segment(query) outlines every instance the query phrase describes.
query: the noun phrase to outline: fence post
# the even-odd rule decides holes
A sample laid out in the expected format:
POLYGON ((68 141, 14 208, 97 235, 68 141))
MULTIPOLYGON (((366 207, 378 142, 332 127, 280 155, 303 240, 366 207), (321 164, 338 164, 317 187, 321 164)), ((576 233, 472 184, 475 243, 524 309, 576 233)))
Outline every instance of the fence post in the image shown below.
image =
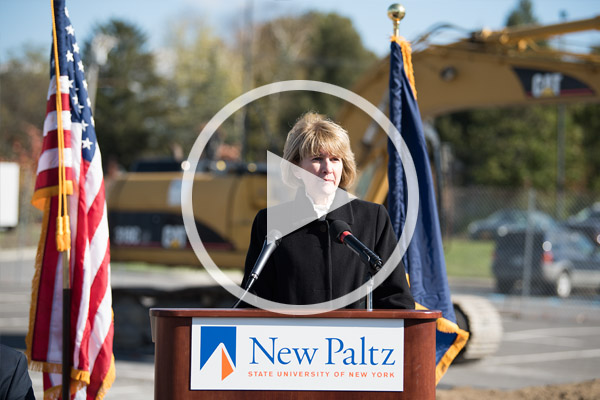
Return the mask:
POLYGON ((525 241, 524 256, 523 264, 524 262, 522 285, 522 297, 528 297, 531 293, 531 279, 533 264, 533 244, 534 228, 533 213, 536 207, 536 193, 534 188, 530 188, 528 192, 527 222, 525 241))

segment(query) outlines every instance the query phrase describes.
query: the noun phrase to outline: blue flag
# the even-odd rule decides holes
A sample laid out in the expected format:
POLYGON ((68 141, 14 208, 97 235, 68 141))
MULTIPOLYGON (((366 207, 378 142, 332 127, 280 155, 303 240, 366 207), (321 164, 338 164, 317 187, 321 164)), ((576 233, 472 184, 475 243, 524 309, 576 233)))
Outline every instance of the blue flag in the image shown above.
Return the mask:
MULTIPOLYGON (((432 177, 420 115, 412 80, 412 65, 410 61, 410 48, 408 42, 394 38, 391 44, 389 93, 390 103, 390 119, 402 136, 413 159, 417 175, 419 195, 419 209, 414 233, 403 260, 408 276, 412 294, 417 304, 417 309, 430 309, 441 310, 443 317, 438 320, 436 326, 436 384, 441 379, 452 361, 466 343, 468 333, 458 328, 448 286, 442 240, 432 177)), ((395 232, 399 238, 406 218, 408 194, 404 171, 399 154, 393 144, 388 138, 388 153, 389 157, 388 174, 389 184, 388 209, 395 232)))

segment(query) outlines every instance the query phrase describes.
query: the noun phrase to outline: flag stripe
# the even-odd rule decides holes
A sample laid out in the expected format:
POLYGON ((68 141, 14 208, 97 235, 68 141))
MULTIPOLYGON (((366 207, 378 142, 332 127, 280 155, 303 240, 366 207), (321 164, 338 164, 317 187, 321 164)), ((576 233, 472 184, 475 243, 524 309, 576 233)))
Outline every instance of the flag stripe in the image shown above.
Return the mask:
MULTIPOLYGON (((80 353, 81 339, 87 318, 89 307, 89 297, 90 275, 89 268, 85 270, 81 266, 88 265, 90 256, 89 251, 85 198, 85 189, 82 181, 79 186, 79 200, 76 208, 78 218, 75 229, 77 233, 74 260, 72 291, 72 304, 71 308, 72 320, 72 333, 75 340, 74 347, 74 367, 80 369, 87 369, 87 356, 80 353), (80 361, 83 356, 84 362, 80 361)), ((87 168, 87 162, 82 162, 80 176, 85 177, 85 171, 87 168)))
MULTIPOLYGON (((103 386, 106 386, 107 381, 114 380, 114 368, 114 358, 111 350, 109 353, 108 348, 112 349, 112 343, 114 331, 114 325, 110 324, 108 332, 104 337, 105 338, 97 357, 94 363, 95 367, 92 371, 91 381, 88 390, 94 393, 103 394, 103 386), (109 368, 103 368, 108 364, 109 368), (103 366, 102 370, 99 366, 103 366)), ((110 387, 109 383, 108 387, 110 387)))
MULTIPOLYGON (((42 153, 48 150, 57 149, 58 147, 58 140, 57 133, 54 129, 54 131, 49 132, 48 137, 43 140, 42 147, 42 153)), ((71 130, 67 130, 64 131, 65 139, 69 144, 71 141, 71 130)), ((64 147, 70 150, 70 146, 66 146, 64 147)))
MULTIPOLYGON (((58 168, 59 164, 59 150, 56 148, 44 151, 40 156, 37 173, 42 172, 42 171, 54 168, 58 168)), ((65 148, 63 152, 63 161, 64 165, 68 168, 73 167, 73 160, 72 153, 70 148, 65 148)))
MULTIPOLYGON (((41 189, 53 187, 58 185, 58 168, 51 168, 53 169, 48 169, 40 172, 37 177, 36 182, 35 191, 41 190, 41 189)), ((71 181, 73 178, 73 174, 71 169, 66 169, 66 177, 67 181, 71 181)))
MULTIPOLYGON (((109 253, 109 242, 107 241, 108 235, 108 230, 106 214, 106 209, 104 205, 99 205, 104 212, 100 215, 100 219, 93 228, 97 228, 97 235, 94 235, 90 245, 91 263, 91 267, 90 269, 93 276, 97 275, 102 264, 104 255, 109 253)), ((93 221, 89 221, 90 225, 94 222, 93 221)), ((90 231, 90 227, 88 224, 88 230, 90 231)))
POLYGON ((92 160, 92 166, 88 169, 85 187, 87 211, 90 215, 92 217, 90 222, 93 222, 93 229, 90 230, 92 236, 96 230, 95 226, 102 220, 97 217, 102 215, 105 202, 104 195, 104 182, 102 178, 101 161, 98 151, 92 160))
MULTIPOLYGON (((74 122, 71 126, 71 141, 70 148, 79 150, 73 152, 73 161, 74 165, 79 166, 82 162, 82 154, 80 150, 82 146, 81 145, 81 134, 82 136, 81 124, 74 122)), ((76 183, 80 181, 80 167, 71 169, 73 175, 73 179, 76 183)))
MULTIPOLYGON (((47 138, 49 134, 56 135, 58 127, 57 116, 57 112, 54 104, 52 105, 48 105, 47 108, 53 108, 47 115, 44 121, 43 131, 44 133, 44 138, 47 138)), ((63 131, 70 131, 72 122, 71 121, 71 114, 70 110, 64 108, 61 114, 62 118, 62 123, 63 131)), ((65 146, 69 146, 69 141, 65 140, 65 146)))
MULTIPOLYGON (((110 291, 106 290, 109 284, 106 279, 101 278, 93 280, 90 298, 97 300, 90 305, 90 315, 95 316, 89 322, 88 328, 85 333, 82 342, 90 349, 89 353, 90 363, 94 363, 102 347, 103 339, 106 335, 110 326, 105 320, 96 317, 110 311, 110 305, 112 300, 110 291)), ((107 257, 102 264, 105 270, 108 266, 108 253, 107 257)))
MULTIPOLYGON (((56 80, 54 68, 52 68, 51 71, 52 76, 51 77, 48 91, 47 96, 47 100, 50 100, 51 96, 56 94, 56 80)), ((71 86, 68 76, 61 74, 60 81, 61 93, 69 94, 71 86)), ((64 110, 64 105, 63 108, 64 110)))
MULTIPOLYGON (((56 110, 57 112, 56 95, 53 91, 47 99, 46 106, 46 119, 50 119, 50 120, 54 119, 56 122, 56 110), (54 114, 51 116, 49 115, 54 114)), ((69 93, 64 93, 61 88, 61 105, 63 113, 66 112, 70 112, 70 97, 69 93)), ((69 123, 69 121, 66 122, 69 123)))

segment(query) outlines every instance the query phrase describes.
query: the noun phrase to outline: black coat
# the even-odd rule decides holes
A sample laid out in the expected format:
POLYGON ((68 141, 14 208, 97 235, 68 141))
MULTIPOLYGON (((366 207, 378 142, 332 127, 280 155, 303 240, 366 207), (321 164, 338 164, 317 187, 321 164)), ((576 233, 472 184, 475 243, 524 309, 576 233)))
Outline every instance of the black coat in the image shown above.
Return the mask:
MULTIPOLYGON (((364 284, 368 276, 369 269, 356 254, 344 245, 331 239, 329 232, 329 224, 336 219, 347 222, 354 236, 375 252, 385 263, 397 244, 397 240, 392 228, 388 213, 382 205, 356 199, 336 209, 318 220, 311 222, 284 236, 250 291, 265 299, 287 304, 315 304, 335 299, 350 292, 364 284)), ((395 308, 414 309, 414 300, 410 292, 403 266, 401 262, 385 281, 374 290, 373 297, 373 308, 395 308)), ((244 285, 261 251, 267 232, 267 209, 262 209, 256 216, 252 227, 251 240, 245 263, 244 285)), ((308 209, 316 216, 308 199, 302 192, 294 202, 276 206, 275 211, 271 211, 271 216, 281 213, 295 213, 298 206, 308 209)), ((348 305, 347 308, 365 308, 365 300, 348 305)))
POLYGON ((35 400, 34 392, 32 387, 32 383, 28 373, 27 359, 24 354, 7 346, 0 344, 0 400, 35 400))

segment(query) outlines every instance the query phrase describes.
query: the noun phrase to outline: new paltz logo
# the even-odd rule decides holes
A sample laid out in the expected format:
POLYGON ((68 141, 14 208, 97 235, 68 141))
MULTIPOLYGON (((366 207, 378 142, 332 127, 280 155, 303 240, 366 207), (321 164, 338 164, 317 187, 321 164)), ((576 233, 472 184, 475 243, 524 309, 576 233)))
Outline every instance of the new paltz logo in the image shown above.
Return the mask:
MULTIPOLYGON (((224 326, 202 326, 200 333, 200 371, 204 368, 209 360, 213 357, 220 357, 221 377, 222 381, 230 375, 234 371, 236 363, 236 327, 224 326)), ((215 364, 209 363, 208 367, 215 364)))

